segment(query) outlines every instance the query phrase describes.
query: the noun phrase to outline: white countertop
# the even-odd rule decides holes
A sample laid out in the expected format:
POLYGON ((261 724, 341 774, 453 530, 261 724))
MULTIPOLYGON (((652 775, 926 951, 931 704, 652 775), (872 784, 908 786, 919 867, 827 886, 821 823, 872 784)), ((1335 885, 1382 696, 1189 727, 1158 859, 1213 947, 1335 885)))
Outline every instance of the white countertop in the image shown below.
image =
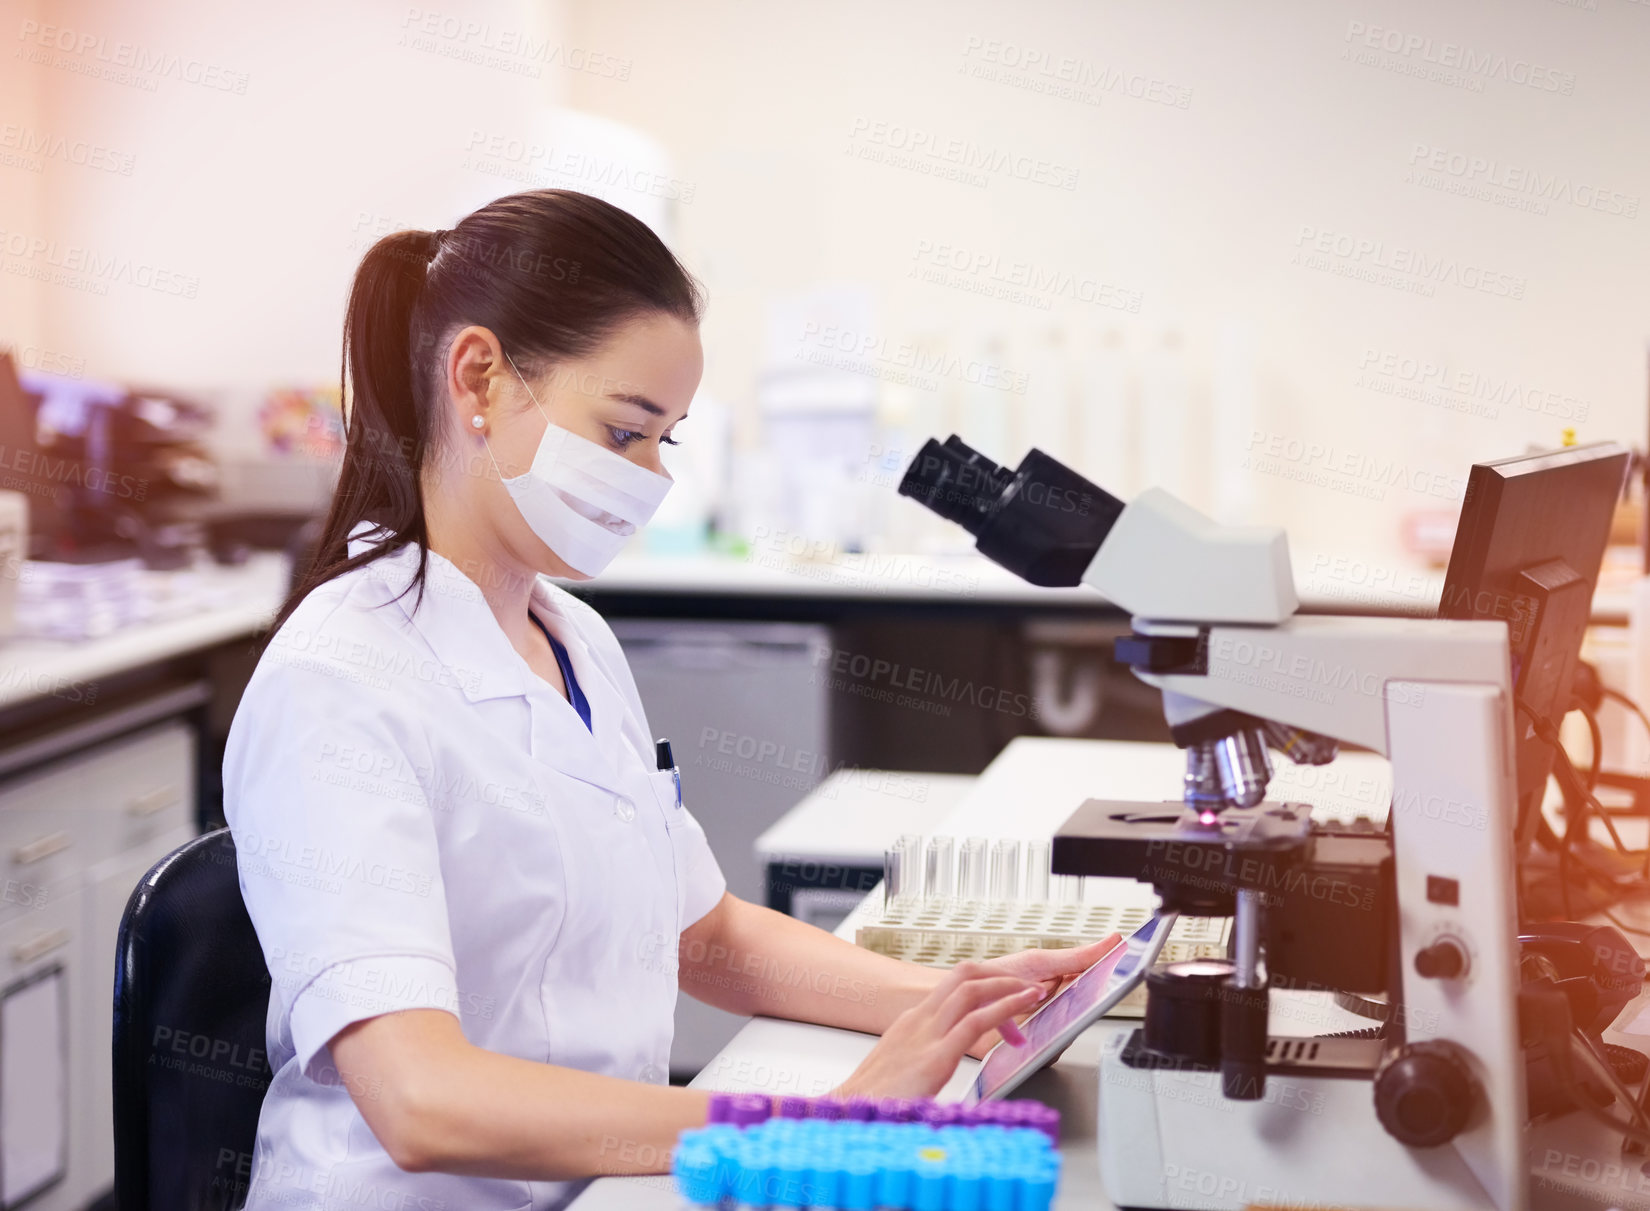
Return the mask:
POLYGON ((764 865, 789 859, 878 866, 885 852, 902 833, 931 834, 976 782, 975 776, 864 769, 839 769, 758 837, 754 846, 758 861, 764 865))
MULTIPOLYGON (((781 548, 753 551, 745 556, 703 552, 681 555, 640 551, 622 553, 598 579, 581 583, 597 594, 606 591, 692 596, 726 595, 931 602, 953 600, 961 604, 1021 604, 1096 609, 1109 603, 1090 587, 1046 588, 1032 585, 974 551, 941 554, 828 552, 823 558, 803 558, 781 548)), ((1302 610, 1340 612, 1372 611, 1431 616, 1437 607, 1445 579, 1441 571, 1428 567, 1378 568, 1379 582, 1371 582, 1369 568, 1354 562, 1348 571, 1332 560, 1323 570, 1308 555, 1294 569, 1302 610)), ((1593 620, 1614 623, 1626 621, 1631 579, 1614 570, 1602 578, 1593 603, 1593 620)))
POLYGON ((101 637, 83 640, 57 640, 23 637, 0 640, 0 709, 41 696, 94 693, 99 680, 151 663, 258 632, 270 622, 286 592, 289 560, 282 553, 258 552, 240 566, 209 565, 191 573, 207 583, 218 605, 159 621, 126 626, 101 637))

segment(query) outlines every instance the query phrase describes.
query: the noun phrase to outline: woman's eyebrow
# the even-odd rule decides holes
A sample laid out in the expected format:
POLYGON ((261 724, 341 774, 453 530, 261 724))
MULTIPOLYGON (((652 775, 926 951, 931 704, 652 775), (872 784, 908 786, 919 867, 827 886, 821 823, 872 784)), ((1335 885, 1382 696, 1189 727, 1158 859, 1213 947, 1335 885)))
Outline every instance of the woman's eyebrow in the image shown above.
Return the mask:
POLYGON ((655 416, 662 417, 666 415, 666 409, 655 403, 646 397, 641 395, 625 393, 608 393, 607 397, 616 401, 635 405, 655 416))

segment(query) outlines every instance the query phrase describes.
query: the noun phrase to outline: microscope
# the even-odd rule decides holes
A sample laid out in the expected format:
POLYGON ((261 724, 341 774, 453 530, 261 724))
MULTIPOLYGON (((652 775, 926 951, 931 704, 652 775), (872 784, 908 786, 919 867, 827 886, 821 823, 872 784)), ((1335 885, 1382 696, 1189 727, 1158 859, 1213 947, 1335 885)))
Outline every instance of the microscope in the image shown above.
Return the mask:
POLYGON ((1234 918, 1230 957, 1167 964, 1149 973, 1145 1023, 1105 1049, 1099 1072, 1098 1135, 1102 1184, 1118 1207, 1229 1209, 1261 1204, 1313 1207, 1523 1211, 1526 1206, 1525 1071, 1518 1021, 1519 950, 1514 881, 1514 727, 1507 630, 1501 622, 1300 616, 1283 531, 1221 526, 1158 488, 1126 504, 1037 449, 1011 472, 952 437, 926 443, 908 467, 898 490, 972 533, 979 552, 1038 586, 1090 586, 1132 615, 1132 634, 1116 641, 1115 656, 1162 693, 1166 723, 1187 761, 1181 798, 1165 802, 1085 801, 1059 829, 1052 846, 1055 873, 1129 878, 1151 884, 1168 912, 1234 918), (1300 764, 1326 764, 1346 742, 1389 757, 1394 795, 1386 829, 1314 824, 1308 805, 1267 800, 1273 750, 1300 764), (1325 1000, 1326 990, 1381 1008, 1381 1026, 1292 1037, 1269 1029, 1293 1017, 1279 1003, 1325 1000))

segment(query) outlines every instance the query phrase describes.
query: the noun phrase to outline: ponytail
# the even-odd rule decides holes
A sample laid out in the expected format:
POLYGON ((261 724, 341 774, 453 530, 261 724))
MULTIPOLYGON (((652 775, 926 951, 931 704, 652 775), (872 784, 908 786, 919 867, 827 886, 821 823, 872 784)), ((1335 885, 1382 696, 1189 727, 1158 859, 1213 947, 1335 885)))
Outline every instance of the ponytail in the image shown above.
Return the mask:
POLYGON ((421 596, 429 558, 421 476, 432 447, 442 436, 436 420, 447 334, 472 323, 491 329, 525 372, 594 351, 623 321, 657 311, 697 324, 704 304, 699 286, 653 232, 638 219, 592 196, 561 190, 541 190, 502 197, 466 217, 452 231, 393 233, 370 247, 355 274, 345 315, 340 380, 345 413, 345 448, 340 475, 313 558, 298 572, 292 592, 275 616, 271 636, 312 589, 413 542, 420 552, 414 581, 421 596), (353 556, 348 553, 349 537, 362 520, 378 524, 371 547, 353 556))
POLYGON ((340 474, 317 545, 270 629, 272 635, 310 591, 336 576, 363 565, 411 541, 421 547, 417 581, 421 586, 427 561, 427 537, 419 475, 430 423, 415 401, 411 339, 412 320, 430 260, 434 233, 403 231, 383 237, 369 249, 356 272, 346 309, 340 375, 341 399, 346 401, 345 446, 340 474), (362 520, 372 520, 390 534, 388 538, 353 556, 348 554, 349 535, 362 520))

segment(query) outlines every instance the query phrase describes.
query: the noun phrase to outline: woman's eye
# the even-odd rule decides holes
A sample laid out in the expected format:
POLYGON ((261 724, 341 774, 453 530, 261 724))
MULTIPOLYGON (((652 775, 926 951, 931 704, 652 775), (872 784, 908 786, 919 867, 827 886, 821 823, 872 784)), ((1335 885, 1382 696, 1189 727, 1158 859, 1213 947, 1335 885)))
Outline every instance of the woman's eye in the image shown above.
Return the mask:
POLYGON ((681 444, 670 435, 666 434, 661 436, 661 442, 664 444, 669 444, 674 446, 681 444))
POLYGON ((609 432, 614 444, 623 449, 634 442, 641 439, 644 435, 637 431, 620 429, 609 426, 609 432))

